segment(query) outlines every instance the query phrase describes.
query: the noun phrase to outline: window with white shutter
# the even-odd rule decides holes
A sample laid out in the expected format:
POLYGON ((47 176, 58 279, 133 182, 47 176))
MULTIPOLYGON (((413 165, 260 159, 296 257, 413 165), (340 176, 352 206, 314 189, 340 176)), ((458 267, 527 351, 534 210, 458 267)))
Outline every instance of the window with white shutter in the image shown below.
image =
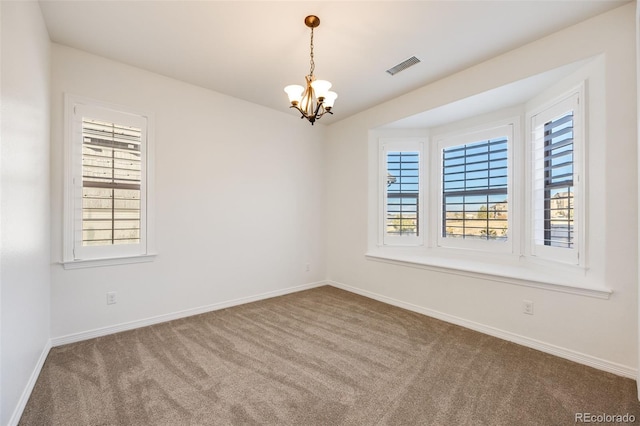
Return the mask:
POLYGON ((508 139, 504 137, 442 149, 442 213, 443 219, 441 236, 449 238, 472 238, 486 240, 506 240, 508 236, 508 139))
POLYGON ((65 190, 66 205, 65 214, 65 241, 64 260, 65 266, 103 259, 131 258, 147 256, 151 253, 150 204, 150 159, 149 120, 148 116, 119 109, 68 95, 67 100, 67 121, 66 166, 67 180, 65 190))
POLYGON ((98 120, 92 118, 82 117, 82 234, 82 246, 98 246, 122 244, 140 244, 141 204, 141 159, 141 129, 98 120))
POLYGON ((509 123, 486 129, 469 132, 464 132, 438 138, 439 174, 439 204, 440 214, 438 238, 438 245, 445 247, 473 248, 482 250, 501 251, 510 249, 511 197, 511 149, 513 142, 513 124, 509 123))
POLYGON ((383 199, 383 243, 389 245, 419 245, 422 240, 423 219, 421 214, 422 208, 423 164, 424 163, 422 142, 416 141, 395 140, 382 142, 381 147, 382 169, 380 175, 383 180, 380 185, 384 188, 382 193, 383 199))
POLYGON ((581 185, 579 172, 582 145, 580 93, 576 92, 533 115, 531 119, 533 136, 532 141, 532 219, 532 254, 543 257, 575 264, 579 264, 580 243, 582 239, 580 224, 582 213, 581 185))

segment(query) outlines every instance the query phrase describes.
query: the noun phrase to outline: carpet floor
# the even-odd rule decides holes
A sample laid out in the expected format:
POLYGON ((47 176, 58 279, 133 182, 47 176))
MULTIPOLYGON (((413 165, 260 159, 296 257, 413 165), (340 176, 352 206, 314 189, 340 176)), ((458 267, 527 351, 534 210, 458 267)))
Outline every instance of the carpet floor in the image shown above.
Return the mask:
POLYGON ((323 287, 85 341, 52 348, 21 419, 19 425, 427 425, 575 425, 576 413, 599 415, 632 415, 640 422, 640 406, 636 396, 636 382, 531 349, 331 287, 323 287))

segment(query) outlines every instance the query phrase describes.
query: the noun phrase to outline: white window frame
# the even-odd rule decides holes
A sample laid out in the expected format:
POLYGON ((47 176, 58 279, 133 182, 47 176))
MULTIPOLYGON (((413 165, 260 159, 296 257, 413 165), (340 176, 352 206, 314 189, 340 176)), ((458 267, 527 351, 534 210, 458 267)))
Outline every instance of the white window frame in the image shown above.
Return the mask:
POLYGON ((584 101, 585 97, 585 88, 583 83, 578 86, 527 114, 528 134, 527 164, 528 169, 526 186, 528 190, 527 203, 527 216, 526 220, 528 224, 527 235, 528 246, 525 254, 538 259, 586 267, 586 210, 585 195, 587 190, 586 185, 585 160, 586 154, 585 121, 584 101), (542 161, 537 157, 543 137, 543 125, 569 110, 573 110, 573 168, 574 174, 573 183, 574 193, 573 202, 574 240, 572 248, 553 247, 536 244, 536 221, 542 220, 535 213, 538 204, 537 193, 540 189, 535 186, 541 180, 536 178, 536 161, 542 161))
POLYGON ((482 126, 442 135, 436 135, 434 138, 431 168, 431 182, 435 183, 430 188, 432 192, 432 208, 429 215, 435 219, 432 232, 435 234, 434 243, 436 247, 456 249, 467 249, 493 253, 513 253, 519 239, 518 219, 519 213, 519 207, 513 195, 514 181, 514 159, 517 148, 521 143, 519 136, 520 119, 516 117, 487 124, 482 126), (490 139, 498 138, 504 136, 508 137, 507 148, 507 164, 508 176, 507 181, 508 225, 508 237, 506 241, 470 239, 447 238, 442 236, 443 223, 442 212, 443 198, 442 189, 443 185, 442 172, 442 153, 444 149, 455 146, 459 146, 490 139))
POLYGON ((378 209, 381 213, 379 217, 378 234, 379 245, 388 246, 419 246, 423 245, 425 240, 426 222, 424 217, 427 211, 424 207, 424 199, 425 179, 424 166, 426 162, 424 144, 424 140, 420 138, 379 138, 379 145, 378 186, 382 190, 378 191, 379 196, 378 209), (396 151, 414 152, 418 152, 419 158, 419 188, 418 205, 419 209, 418 222, 418 235, 414 236, 406 235, 400 236, 392 235, 388 235, 386 231, 387 227, 386 221, 387 217, 387 153, 396 151))
POLYGON ((597 160, 589 158, 589 134, 603 137, 604 107, 596 102, 590 103, 603 93, 603 70, 599 61, 563 80, 522 104, 434 127, 407 129, 392 127, 370 130, 369 143, 369 229, 368 250, 365 256, 368 260, 424 269, 604 299, 608 299, 612 293, 603 278, 603 265, 604 247, 591 244, 594 237, 600 238, 602 233, 602 207, 589 198, 589 182, 597 182, 595 190, 605 188, 602 179, 594 179, 604 175, 604 168, 597 160), (511 186, 514 190, 508 191, 511 205, 509 230, 512 247, 512 253, 438 245, 438 235, 441 230, 441 157, 438 153, 437 141, 453 135, 466 134, 510 122, 514 125, 511 154, 511 186), (532 117, 577 94, 579 106, 574 109, 574 152, 574 201, 575 257, 565 254, 574 250, 558 247, 533 247, 533 186, 532 117), (386 175, 380 143, 382 139, 391 141, 414 137, 423 139, 425 148, 423 165, 427 176, 422 181, 421 195, 427 202, 421 202, 422 234, 424 241, 420 246, 383 244, 383 191, 386 175))
POLYGON ((69 269, 151 261, 155 255, 153 181, 153 118, 151 114, 138 112, 129 108, 93 100, 65 93, 65 161, 63 247, 63 258, 62 263, 65 269, 69 269), (142 174, 141 185, 140 244, 107 245, 91 247, 82 245, 82 117, 102 120, 141 129, 141 164, 142 174))

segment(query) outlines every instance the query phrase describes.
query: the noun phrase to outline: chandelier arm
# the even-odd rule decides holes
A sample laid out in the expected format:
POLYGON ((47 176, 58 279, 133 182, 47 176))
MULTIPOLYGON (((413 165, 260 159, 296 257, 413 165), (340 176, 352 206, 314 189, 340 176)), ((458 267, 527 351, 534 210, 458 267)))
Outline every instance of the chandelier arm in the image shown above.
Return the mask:
POLYGON ((323 105, 322 101, 318 101, 316 108, 314 112, 314 116, 318 118, 320 118, 324 113, 319 114, 320 110, 321 109, 323 105))
POLYGON ((302 109, 295 105, 292 105, 288 108, 294 108, 299 112, 301 113, 301 119, 306 119, 310 120, 310 118, 302 109))

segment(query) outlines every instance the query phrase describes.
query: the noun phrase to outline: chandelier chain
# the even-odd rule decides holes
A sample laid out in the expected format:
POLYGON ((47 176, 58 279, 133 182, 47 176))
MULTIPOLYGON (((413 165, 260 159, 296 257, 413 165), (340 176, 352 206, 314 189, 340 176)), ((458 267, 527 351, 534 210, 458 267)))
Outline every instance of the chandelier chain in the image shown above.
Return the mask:
POLYGON ((315 69, 314 55, 313 51, 314 45, 313 46, 314 30, 312 26, 311 30, 310 41, 310 76, 313 76, 313 73, 315 69))

